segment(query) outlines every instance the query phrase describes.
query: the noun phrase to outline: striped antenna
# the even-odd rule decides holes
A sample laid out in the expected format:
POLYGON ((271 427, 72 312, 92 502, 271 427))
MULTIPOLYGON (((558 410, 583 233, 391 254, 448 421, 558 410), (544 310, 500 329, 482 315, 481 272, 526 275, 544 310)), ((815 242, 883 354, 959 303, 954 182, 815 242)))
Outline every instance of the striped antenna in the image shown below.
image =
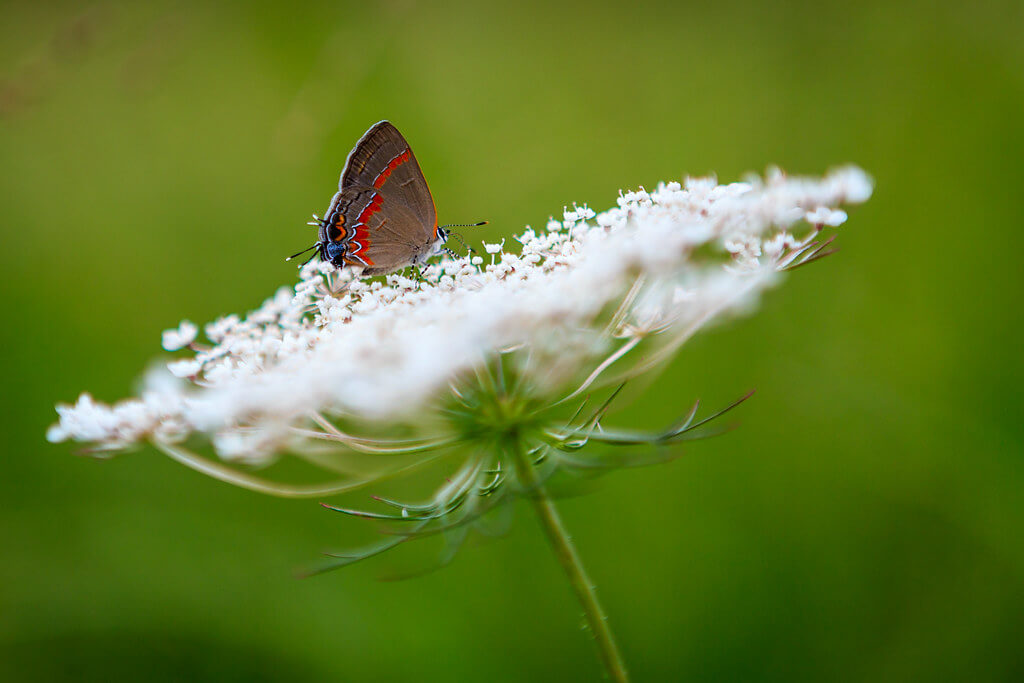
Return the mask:
POLYGON ((285 259, 286 262, 291 260, 313 249, 317 248, 321 244, 318 242, 313 245, 285 259))

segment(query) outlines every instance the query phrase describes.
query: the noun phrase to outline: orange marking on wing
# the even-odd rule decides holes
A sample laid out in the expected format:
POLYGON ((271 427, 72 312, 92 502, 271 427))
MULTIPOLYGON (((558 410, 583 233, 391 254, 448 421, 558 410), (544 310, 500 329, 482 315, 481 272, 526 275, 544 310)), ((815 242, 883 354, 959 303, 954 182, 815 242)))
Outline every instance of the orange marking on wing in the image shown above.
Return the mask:
POLYGON ((390 161, 386 168, 382 170, 374 180, 373 185, 377 190, 381 188, 396 168, 410 159, 410 149, 407 148, 405 151, 390 161))
POLYGON ((334 241, 341 241, 345 237, 346 233, 344 229, 345 218, 343 214, 339 213, 337 219, 334 224, 334 228, 337 230, 338 234, 334 237, 334 241))

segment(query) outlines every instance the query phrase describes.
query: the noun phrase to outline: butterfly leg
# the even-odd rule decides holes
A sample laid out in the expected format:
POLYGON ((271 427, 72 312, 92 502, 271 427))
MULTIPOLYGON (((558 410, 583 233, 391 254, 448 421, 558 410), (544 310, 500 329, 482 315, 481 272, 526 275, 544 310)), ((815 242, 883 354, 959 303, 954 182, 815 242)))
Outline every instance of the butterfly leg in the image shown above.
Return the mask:
MULTIPOLYGON (((455 239, 466 249, 468 254, 471 254, 477 251, 466 243, 460 234, 453 232, 448 232, 447 235, 455 239)), ((449 255, 452 251, 448 251, 449 255)), ((482 225, 482 223, 476 225, 482 225)))

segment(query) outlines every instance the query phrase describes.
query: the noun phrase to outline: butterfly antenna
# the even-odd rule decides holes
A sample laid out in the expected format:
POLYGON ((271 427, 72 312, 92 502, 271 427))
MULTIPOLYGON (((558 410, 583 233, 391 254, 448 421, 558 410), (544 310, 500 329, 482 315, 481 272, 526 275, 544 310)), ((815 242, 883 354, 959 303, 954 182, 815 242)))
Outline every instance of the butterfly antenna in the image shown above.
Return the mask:
MULTIPOLYGON (((318 247, 320 243, 318 242, 313 245, 294 254, 285 259, 286 262, 291 260, 309 251, 318 247)), ((316 254, 314 254, 311 258, 305 262, 308 263, 316 254)))
POLYGON ((320 253, 319 251, 315 251, 307 260, 302 263, 299 267, 305 266, 307 264, 311 261, 320 253))
POLYGON ((475 223, 471 224, 449 224, 437 227, 442 229, 452 227, 475 227, 482 226, 488 224, 488 220, 475 223))

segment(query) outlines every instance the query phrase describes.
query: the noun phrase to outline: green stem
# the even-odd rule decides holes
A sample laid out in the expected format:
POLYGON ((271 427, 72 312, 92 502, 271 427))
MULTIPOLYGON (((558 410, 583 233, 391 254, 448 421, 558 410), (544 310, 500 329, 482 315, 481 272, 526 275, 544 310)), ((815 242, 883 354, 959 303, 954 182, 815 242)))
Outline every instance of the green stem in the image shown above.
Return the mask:
POLYGON ((628 674, 622 657, 596 594, 595 588, 586 573, 579 555, 554 505, 523 448, 521 436, 515 432, 509 434, 509 451, 520 483, 526 490, 557 557, 567 575, 578 600, 582 606, 599 651, 602 662, 611 679, 617 683, 628 683, 628 674))

